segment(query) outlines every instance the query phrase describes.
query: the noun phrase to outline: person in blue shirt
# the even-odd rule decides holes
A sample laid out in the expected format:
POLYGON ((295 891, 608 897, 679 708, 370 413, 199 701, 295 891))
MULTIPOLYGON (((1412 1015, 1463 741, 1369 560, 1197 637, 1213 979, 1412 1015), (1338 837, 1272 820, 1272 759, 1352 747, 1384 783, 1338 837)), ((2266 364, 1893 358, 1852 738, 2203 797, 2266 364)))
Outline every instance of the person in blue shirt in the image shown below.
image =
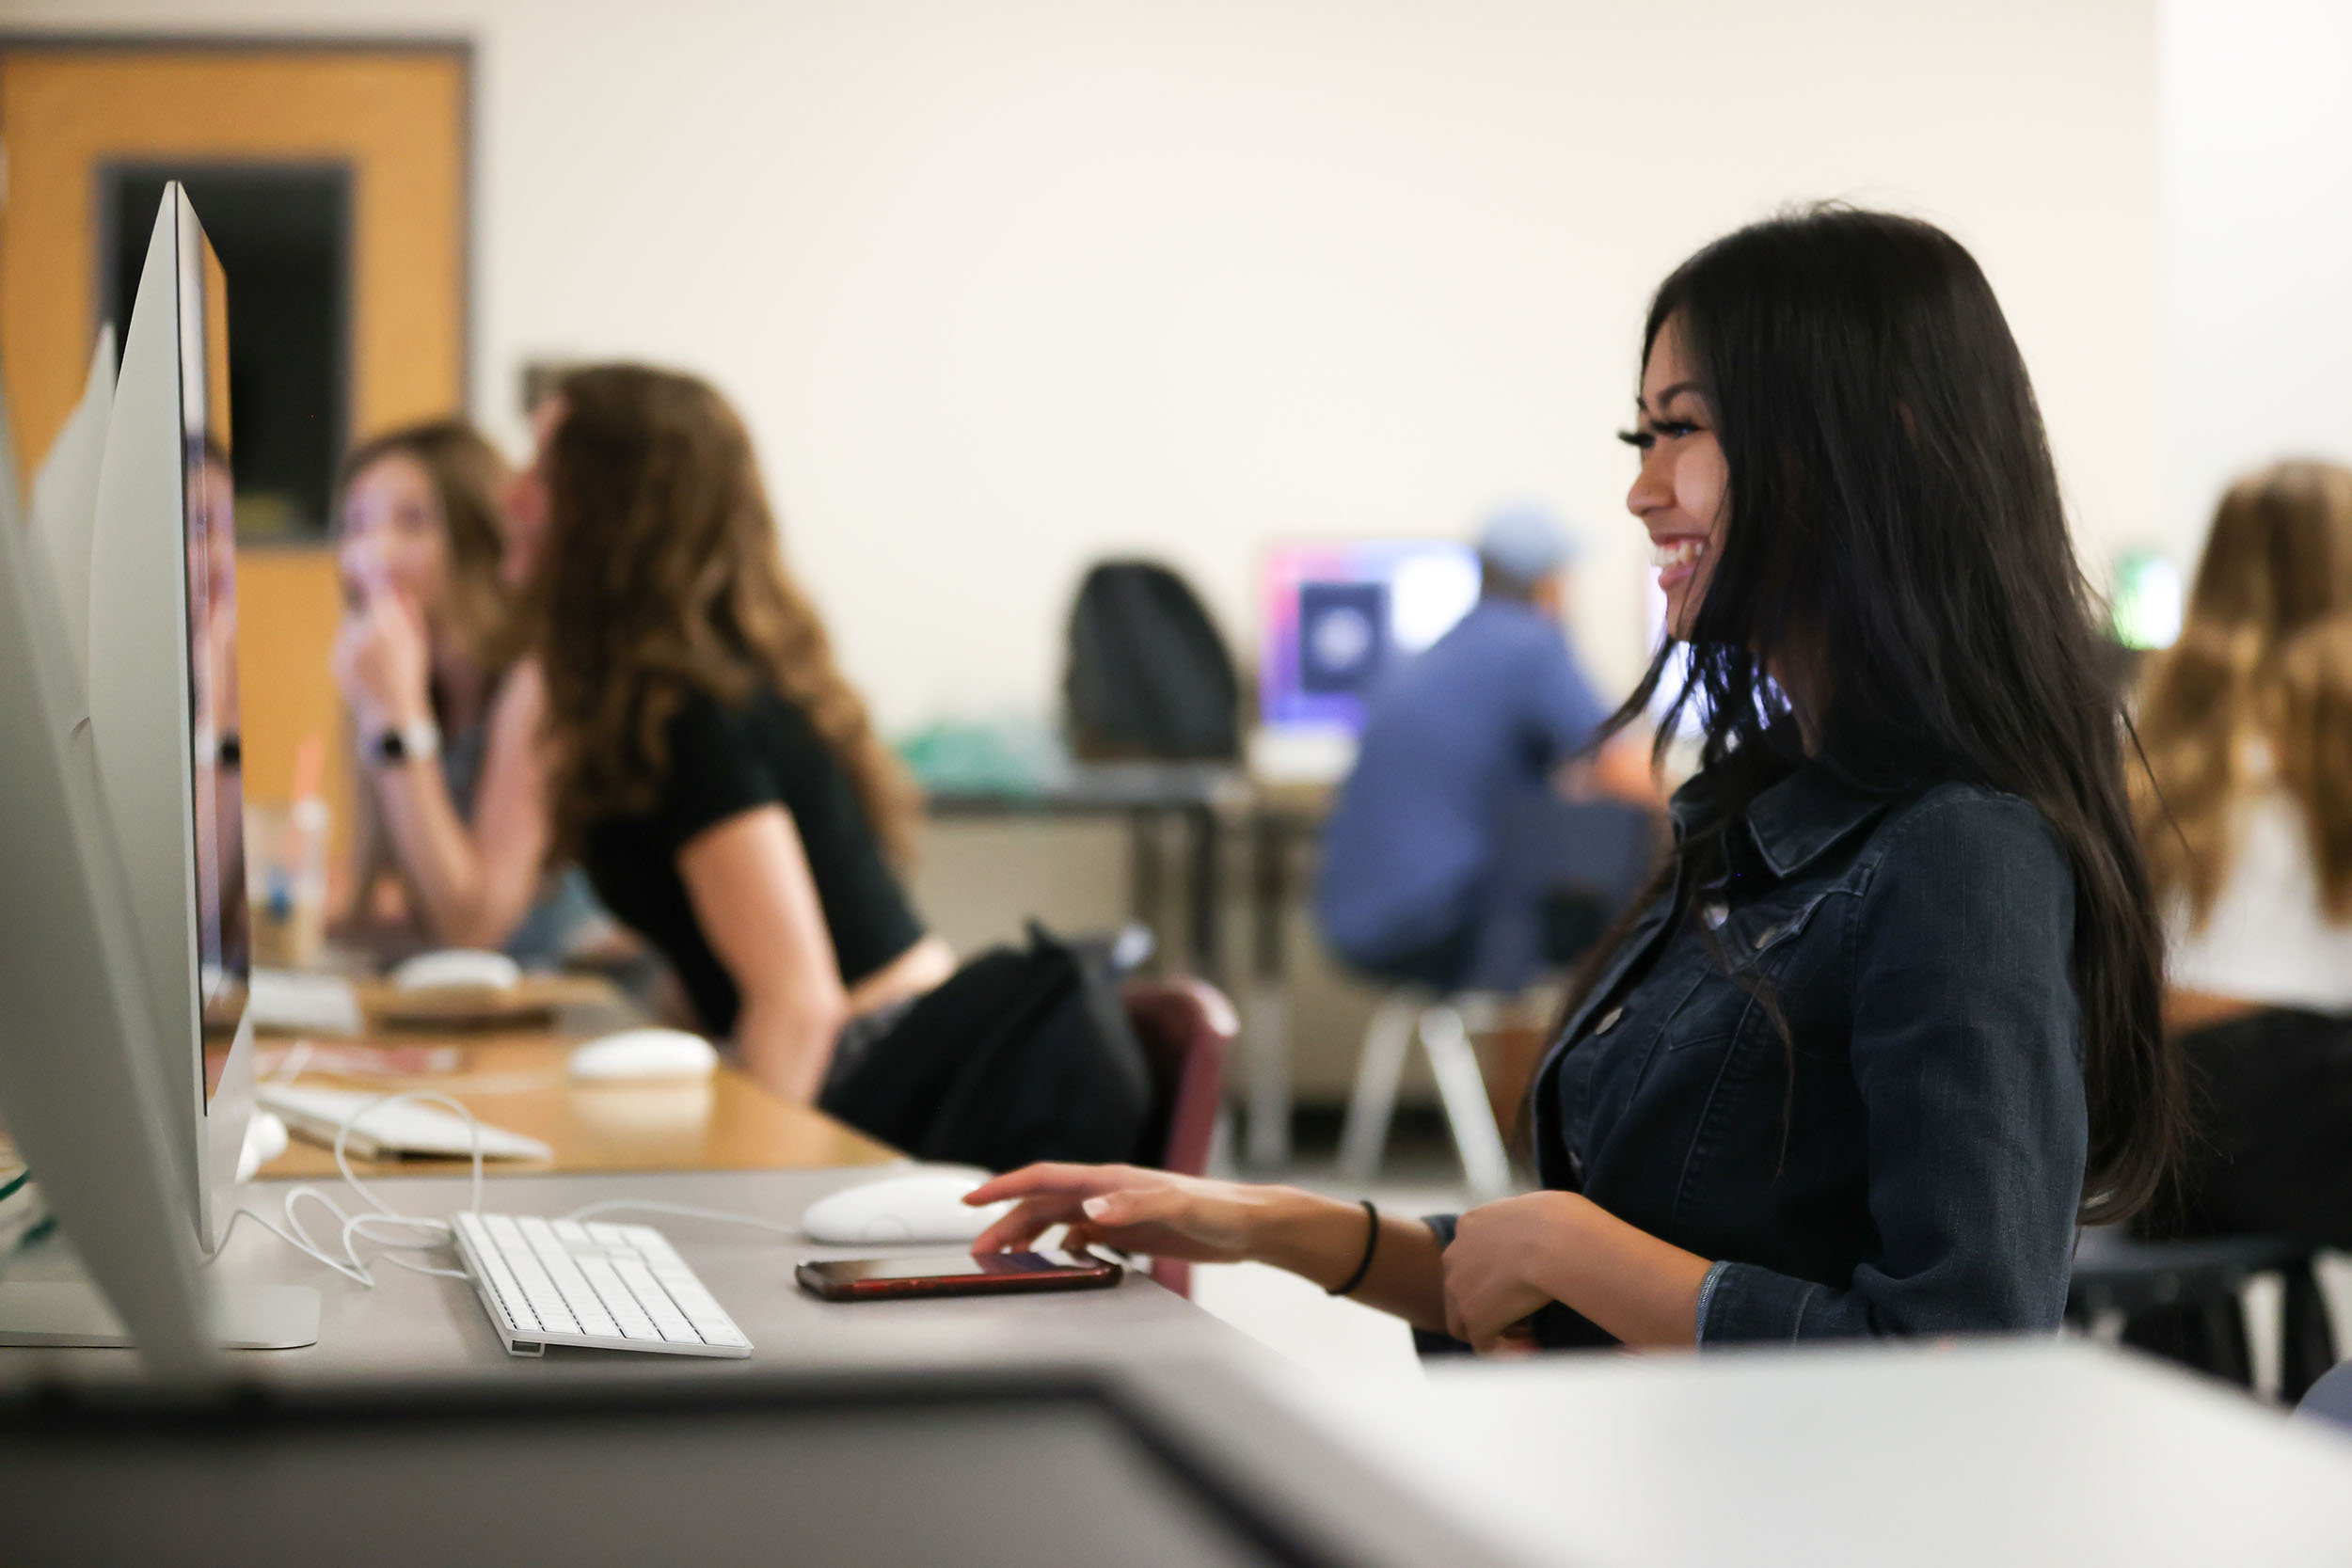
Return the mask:
POLYGON ((1493 515, 1478 541, 1483 590, 1477 605, 1438 641, 1381 681, 1371 700, 1357 763, 1339 794, 1326 830, 1315 911, 1327 940, 1343 959, 1377 976, 1450 991, 1464 982, 1476 955, 1484 887, 1497 852, 1498 829, 1517 797, 1552 790, 1603 793, 1656 808, 1662 803, 1645 748, 1629 736, 1590 764, 1575 763, 1610 716, 1563 634, 1564 572, 1573 558, 1572 542, 1548 514, 1523 506, 1493 515))

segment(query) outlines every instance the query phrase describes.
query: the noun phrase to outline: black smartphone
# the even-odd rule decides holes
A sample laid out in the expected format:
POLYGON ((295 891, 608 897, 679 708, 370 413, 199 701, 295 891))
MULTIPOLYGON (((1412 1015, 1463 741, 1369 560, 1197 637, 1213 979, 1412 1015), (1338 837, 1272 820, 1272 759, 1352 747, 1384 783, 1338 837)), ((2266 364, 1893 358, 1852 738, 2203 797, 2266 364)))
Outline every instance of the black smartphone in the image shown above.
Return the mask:
POLYGON ((1091 1289, 1113 1286, 1123 1273, 1120 1265, 1087 1255, 1057 1252, 1008 1252, 977 1257, 964 1253, 945 1253, 863 1259, 804 1260, 796 1269, 797 1283, 824 1300, 842 1301, 1091 1289))

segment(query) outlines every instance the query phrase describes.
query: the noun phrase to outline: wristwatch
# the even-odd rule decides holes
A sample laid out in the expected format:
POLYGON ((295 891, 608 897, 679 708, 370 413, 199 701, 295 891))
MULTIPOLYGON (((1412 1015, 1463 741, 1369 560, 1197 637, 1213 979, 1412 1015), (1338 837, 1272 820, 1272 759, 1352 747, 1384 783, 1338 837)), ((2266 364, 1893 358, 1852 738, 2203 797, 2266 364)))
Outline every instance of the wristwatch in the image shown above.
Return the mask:
POLYGON ((442 738, 437 724, 428 719, 395 727, 389 727, 378 733, 370 748, 371 760, 381 767, 410 762, 427 762, 438 757, 442 738))

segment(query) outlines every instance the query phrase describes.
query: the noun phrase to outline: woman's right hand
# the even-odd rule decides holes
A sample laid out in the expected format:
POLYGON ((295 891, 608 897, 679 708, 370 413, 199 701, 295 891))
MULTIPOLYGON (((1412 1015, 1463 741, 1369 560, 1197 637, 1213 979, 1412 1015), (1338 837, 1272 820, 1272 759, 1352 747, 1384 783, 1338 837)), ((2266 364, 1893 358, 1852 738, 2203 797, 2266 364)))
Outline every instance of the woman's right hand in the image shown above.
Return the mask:
POLYGON ((1233 1262, 1256 1258, 1270 1232, 1304 1195, 1283 1188, 1220 1181, 1125 1165, 1038 1164, 995 1178, 969 1194, 964 1201, 977 1207, 1012 1199, 1016 1206, 986 1230, 973 1244, 974 1254, 1026 1249, 1042 1232, 1059 1224, 1071 1227, 1064 1247, 1076 1251, 1094 1242, 1120 1251, 1202 1262, 1233 1262))

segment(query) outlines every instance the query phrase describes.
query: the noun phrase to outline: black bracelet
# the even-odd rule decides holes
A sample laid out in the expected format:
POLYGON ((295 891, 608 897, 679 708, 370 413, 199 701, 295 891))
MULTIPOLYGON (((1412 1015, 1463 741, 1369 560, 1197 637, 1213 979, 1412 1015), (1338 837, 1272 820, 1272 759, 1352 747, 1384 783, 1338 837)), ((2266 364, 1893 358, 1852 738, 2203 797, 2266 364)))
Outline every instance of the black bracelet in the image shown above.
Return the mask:
POLYGON ((1359 1203, 1367 1214, 1368 1229, 1364 1251, 1356 1268, 1343 1283, 1327 1291, 1327 1294, 1334 1297, 1349 1296, 1361 1284, 1368 1274, 1375 1254, 1379 1233, 1379 1215, 1372 1200, 1362 1199, 1359 1203))

